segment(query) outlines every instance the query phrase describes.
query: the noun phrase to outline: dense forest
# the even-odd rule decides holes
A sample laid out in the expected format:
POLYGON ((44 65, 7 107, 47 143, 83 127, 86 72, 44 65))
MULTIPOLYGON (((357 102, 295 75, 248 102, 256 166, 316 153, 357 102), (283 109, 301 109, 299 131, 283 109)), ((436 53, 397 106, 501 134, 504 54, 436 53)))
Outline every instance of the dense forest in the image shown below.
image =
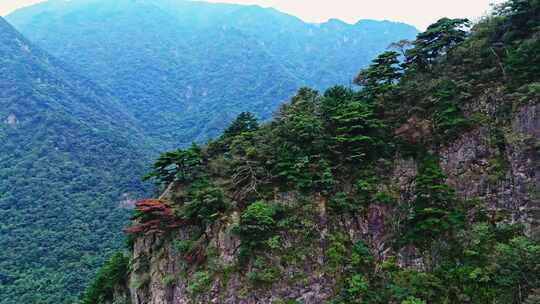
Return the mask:
POLYGON ((540 94, 540 0, 508 0, 474 26, 467 19, 441 19, 412 41, 397 41, 354 78, 359 90, 337 85, 321 93, 305 87, 277 111, 271 121, 260 124, 251 113, 242 113, 221 136, 204 144, 162 154, 147 177, 165 192, 159 199, 138 201, 131 224, 126 230, 130 238, 127 252, 119 252, 104 266, 83 297, 83 303, 128 303, 135 298, 137 303, 332 303, 399 303, 403 304, 466 303, 535 304, 540 302, 539 188, 540 134, 538 108, 540 94))
POLYGON ((125 112, 113 97, 30 43, 0 17, 0 235, 0 303, 73 303, 97 268, 103 263, 106 253, 121 247, 122 238, 118 231, 126 222, 128 211, 120 207, 121 201, 150 194, 150 186, 141 184, 140 179, 151 156, 149 146, 143 141, 131 115, 125 112))
POLYGON ((254 6, 226 5, 180 0, 139 1, 81 0, 74 1, 52 0, 23 8, 5 18, 23 34, 0 18, 0 216, 0 303, 73 303, 106 259, 123 245, 121 229, 128 221, 133 202, 152 193, 152 183, 140 181, 158 154, 172 148, 185 147, 219 134, 239 112, 250 110, 263 120, 303 84, 325 87, 332 83, 349 82, 350 74, 364 66, 392 41, 414 37, 418 31, 412 26, 390 22, 364 21, 351 25, 335 20, 319 25, 307 24, 296 18, 274 10, 254 6))
POLYGON ((81 0, 73 1, 51 0, 8 15, 7 20, 30 40, 54 56, 68 63, 101 86, 107 89, 131 110, 139 125, 152 139, 160 151, 186 146, 194 141, 201 142, 216 136, 241 112, 250 111, 263 120, 269 118, 278 105, 292 96, 299 87, 307 85, 322 89, 338 84, 349 84, 351 76, 366 65, 392 42, 404 39, 412 39, 418 33, 415 28, 406 24, 365 20, 353 25, 334 20, 320 24, 308 24, 297 18, 272 9, 253 6, 207 3, 199 1, 175 0, 81 0))

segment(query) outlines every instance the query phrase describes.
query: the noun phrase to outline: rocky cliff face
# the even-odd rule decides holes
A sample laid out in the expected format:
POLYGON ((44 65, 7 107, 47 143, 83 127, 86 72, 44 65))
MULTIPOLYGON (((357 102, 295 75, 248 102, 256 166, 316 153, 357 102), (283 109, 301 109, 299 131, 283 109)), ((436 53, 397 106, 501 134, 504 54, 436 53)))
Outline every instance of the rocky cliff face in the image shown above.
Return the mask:
MULTIPOLYGON (((394 225, 400 220, 397 216, 400 204, 413 200, 417 165, 414 160, 397 156, 393 162, 389 185, 380 185, 398 193, 399 201, 393 208, 383 204, 373 204, 362 214, 356 217, 347 216, 327 217, 326 199, 318 195, 301 199, 309 201, 302 213, 302 222, 297 229, 280 235, 274 247, 281 249, 264 253, 264 259, 275 260, 269 269, 255 261, 244 267, 238 267, 239 238, 231 231, 240 219, 237 212, 221 219, 205 231, 198 244, 192 245, 188 252, 183 251, 182 244, 191 238, 193 231, 189 228, 178 229, 165 236, 154 233, 147 234, 136 239, 133 249, 133 270, 129 277, 129 296, 131 303, 142 304, 224 303, 324 303, 334 296, 336 283, 333 263, 331 252, 340 249, 335 247, 336 238, 346 238, 354 241, 363 240, 368 244, 375 258, 382 261, 389 256, 398 254, 401 267, 423 268, 422 258, 414 248, 408 247, 397 253, 386 242, 393 237, 394 225), (279 252, 290 252, 280 256, 279 252)), ((497 213, 507 221, 524 223, 527 227, 527 233, 538 238, 540 199, 540 154, 533 146, 540 137, 540 105, 524 105, 514 111, 498 143, 489 126, 482 126, 463 134, 440 150, 440 166, 448 178, 447 183, 455 188, 460 199, 467 200, 478 200, 486 202, 490 212, 497 213)), ((299 197, 293 192, 282 193, 276 192, 276 204, 297 205, 299 197)), ((178 189, 171 188, 163 195, 162 200, 173 200, 178 189)), ((479 103, 485 115, 490 115, 489 104, 479 103)))
POLYGON ((503 304, 537 304, 540 282, 539 210, 540 206, 540 72, 529 63, 538 61, 540 6, 537 2, 511 0, 492 17, 478 23, 470 34, 463 31, 467 20, 443 18, 417 37, 401 66, 397 52, 385 52, 355 78, 362 91, 338 86, 321 93, 305 88, 277 111, 273 120, 259 127, 249 114, 240 115, 223 136, 203 146, 162 154, 151 175, 160 185, 170 185, 160 199, 138 202, 135 223, 126 231, 136 233, 123 299, 133 304, 219 303, 266 304, 330 303, 335 304, 503 304))
POLYGON ((511 124, 502 130, 504 141, 503 145, 496 145, 488 127, 481 127, 462 136, 441 151, 441 166, 448 177, 448 183, 454 187, 461 198, 466 199, 479 199, 485 201, 492 210, 504 212, 509 221, 523 223, 527 225, 530 234, 538 234, 538 210, 540 206, 539 195, 540 178, 539 153, 535 149, 534 145, 540 136, 540 107, 536 105, 525 105, 517 110, 511 117, 511 124))

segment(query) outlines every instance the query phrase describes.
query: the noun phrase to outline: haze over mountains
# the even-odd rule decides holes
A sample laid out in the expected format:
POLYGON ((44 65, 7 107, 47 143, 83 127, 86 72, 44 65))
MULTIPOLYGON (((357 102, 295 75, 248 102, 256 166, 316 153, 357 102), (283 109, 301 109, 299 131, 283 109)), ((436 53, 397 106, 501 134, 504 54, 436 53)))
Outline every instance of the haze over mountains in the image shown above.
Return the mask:
POLYGON ((336 20, 321 24, 310 24, 274 10, 251 6, 225 5, 186 1, 79 0, 75 1, 51 1, 17 11, 7 18, 25 37, 0 18, 0 167, 0 216, 4 219, 0 225, 0 294, 9 295, 0 299, 0 303, 72 303, 110 249, 120 246, 120 229, 128 216, 118 203, 125 198, 136 198, 148 193, 148 187, 139 182, 151 156, 158 152, 214 137, 241 111, 251 111, 264 120, 300 87, 306 85, 321 89, 340 83, 347 84, 354 75, 392 42, 414 37, 417 32, 413 27, 399 23, 366 21, 351 26, 336 20))
POLYGON ((257 7, 175 0, 141 1, 122 0, 116 1, 92 0, 74 1, 51 1, 12 13, 7 19, 31 40, 58 58, 72 65, 111 92, 130 108, 139 122, 152 137, 168 148, 189 144, 194 140, 200 141, 216 135, 241 111, 251 111, 261 118, 268 118, 277 105, 289 97, 299 87, 306 85, 321 89, 340 83, 348 84, 353 75, 392 42, 405 38, 414 38, 417 32, 415 28, 404 24, 388 22, 362 21, 352 26, 335 19, 323 24, 310 24, 272 9, 257 7))

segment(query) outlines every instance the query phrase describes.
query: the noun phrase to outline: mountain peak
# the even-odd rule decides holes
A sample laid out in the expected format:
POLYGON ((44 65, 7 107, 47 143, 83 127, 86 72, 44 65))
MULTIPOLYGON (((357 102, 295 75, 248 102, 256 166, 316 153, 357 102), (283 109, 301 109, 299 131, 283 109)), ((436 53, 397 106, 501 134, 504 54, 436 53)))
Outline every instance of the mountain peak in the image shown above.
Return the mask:
POLYGON ((350 24, 340 19, 336 18, 331 18, 325 23, 332 24, 336 24, 338 25, 349 26, 353 24, 350 24))

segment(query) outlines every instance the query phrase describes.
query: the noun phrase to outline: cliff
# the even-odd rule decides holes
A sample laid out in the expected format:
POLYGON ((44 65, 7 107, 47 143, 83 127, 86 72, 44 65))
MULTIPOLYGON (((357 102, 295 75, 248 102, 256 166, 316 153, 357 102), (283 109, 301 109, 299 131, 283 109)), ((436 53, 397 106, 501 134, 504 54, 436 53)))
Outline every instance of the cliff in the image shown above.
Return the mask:
POLYGON ((131 227, 126 230, 132 237, 129 271, 116 285, 114 303, 353 303, 537 303, 540 294, 539 197, 540 124, 539 47, 540 4, 536 1, 508 1, 469 32, 465 30, 468 20, 442 18, 407 47, 403 65, 397 52, 385 52, 354 79, 363 88, 359 91, 337 86, 321 94, 305 88, 277 111, 272 121, 259 126, 249 113, 242 113, 222 136, 202 147, 197 146, 163 154, 148 177, 167 189, 159 199, 138 202, 131 227))
MULTIPOLYGON (((129 296, 132 303, 172 304, 189 303, 327 303, 335 294, 339 279, 336 273, 342 265, 339 257, 340 243, 356 243, 361 240, 365 242, 376 259, 380 262, 397 255, 399 266, 424 268, 423 256, 408 248, 397 251, 390 247, 390 243, 399 207, 412 200, 415 195, 414 190, 418 164, 415 159, 396 156, 391 165, 390 186, 399 196, 396 206, 374 203, 358 215, 328 215, 326 198, 320 195, 303 196, 294 192, 276 192, 273 203, 291 208, 296 213, 291 216, 294 226, 271 240, 274 247, 260 253, 249 266, 242 268, 238 266, 239 237, 232 232, 240 220, 238 211, 228 214, 206 229, 203 236, 192 243, 193 232, 187 228, 176 230, 166 236, 152 233, 136 238, 132 251, 133 270, 129 277, 129 296), (194 261, 193 255, 200 255, 194 261)), ((524 105, 513 113, 504 136, 508 149, 502 153, 491 141, 487 127, 479 127, 440 148, 440 165, 447 178, 445 182, 455 188, 459 199, 464 200, 476 199, 485 202, 490 214, 501 213, 506 222, 526 224, 528 235, 539 237, 539 217, 540 154, 534 147, 534 142, 540 138, 540 107, 536 105, 524 105), (499 167, 498 160, 506 163, 504 168, 499 167)), ((169 189, 160 199, 174 203, 174 197, 182 187, 169 189)))

